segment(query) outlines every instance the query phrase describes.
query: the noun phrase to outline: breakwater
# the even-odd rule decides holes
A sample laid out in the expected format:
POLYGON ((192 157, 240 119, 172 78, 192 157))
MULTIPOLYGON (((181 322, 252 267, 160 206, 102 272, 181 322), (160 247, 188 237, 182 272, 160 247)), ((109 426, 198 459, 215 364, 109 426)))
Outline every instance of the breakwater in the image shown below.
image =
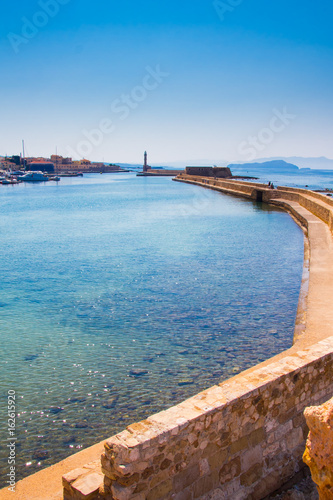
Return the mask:
MULTIPOLYGON (((319 204, 311 194, 288 191, 285 198, 281 190, 269 190, 265 187, 251 185, 262 193, 262 197, 287 209, 302 223, 308 235, 311 258, 307 292, 304 299, 306 307, 301 306, 298 316, 302 329, 294 345, 290 350, 259 366, 249 370, 182 403, 133 426, 107 441, 101 469, 99 461, 66 476, 65 485, 66 496, 78 495, 89 484, 96 489, 89 492, 95 498, 102 483, 106 498, 206 498, 213 494, 221 498, 261 498, 278 488, 281 481, 285 481, 301 468, 301 450, 303 446, 305 429, 302 414, 304 407, 329 398, 332 390, 328 374, 332 366, 332 340, 332 317, 328 306, 332 301, 331 282, 332 242, 328 224, 323 222, 328 205, 328 223, 330 218, 330 203, 326 204, 326 197, 318 197, 319 204), (304 203, 309 203, 320 219, 304 207, 304 203)), ((231 182, 230 195, 247 192, 249 198, 255 195, 246 184, 231 182)), ((185 181, 207 186, 206 179, 187 179, 185 181)), ((214 189, 221 187, 227 193, 227 187, 214 185, 214 189)), ((48 470, 38 473, 46 478, 48 470)))

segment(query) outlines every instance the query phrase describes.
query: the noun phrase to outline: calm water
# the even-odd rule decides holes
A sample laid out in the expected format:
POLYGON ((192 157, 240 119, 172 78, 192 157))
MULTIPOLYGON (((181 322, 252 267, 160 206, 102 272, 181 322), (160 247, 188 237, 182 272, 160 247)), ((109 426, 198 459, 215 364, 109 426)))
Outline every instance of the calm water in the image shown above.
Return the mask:
MULTIPOLYGON (((169 178, 139 178, 132 174, 91 174, 82 178, 63 179, 58 183, 11 186, 0 186, 0 242, 1 252, 0 281, 0 328, 2 340, 1 373, 1 442, 7 439, 6 399, 8 390, 15 390, 17 395, 17 450, 20 478, 118 432, 127 425, 176 403, 291 346, 303 263, 303 233, 287 214, 274 208, 173 181, 169 178)), ((1 446, 1 475, 5 479, 7 451, 1 446)))
POLYGON ((266 184, 270 181, 276 186, 285 186, 296 187, 315 190, 326 189, 333 190, 333 170, 300 169, 298 172, 286 174, 274 173, 269 172, 265 173, 261 170, 253 170, 245 172, 241 169, 233 169, 233 175, 252 175, 258 177, 260 180, 255 182, 262 182, 266 184))

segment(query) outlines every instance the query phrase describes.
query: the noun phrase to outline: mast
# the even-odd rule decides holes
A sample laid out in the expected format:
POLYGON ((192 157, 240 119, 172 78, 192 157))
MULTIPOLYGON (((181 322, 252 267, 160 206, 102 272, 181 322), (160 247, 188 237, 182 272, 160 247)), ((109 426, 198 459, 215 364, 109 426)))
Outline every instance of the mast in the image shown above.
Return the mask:
POLYGON ((22 140, 23 157, 23 167, 25 171, 25 153, 24 144, 24 140, 22 140))

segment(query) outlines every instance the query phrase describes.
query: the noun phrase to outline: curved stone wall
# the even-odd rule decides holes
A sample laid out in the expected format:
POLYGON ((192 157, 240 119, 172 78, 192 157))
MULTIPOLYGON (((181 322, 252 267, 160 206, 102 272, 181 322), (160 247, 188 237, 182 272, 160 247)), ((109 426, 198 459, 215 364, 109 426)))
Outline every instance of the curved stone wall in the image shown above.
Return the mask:
MULTIPOLYGON (((333 258, 332 225, 333 201, 317 193, 289 188, 268 189, 265 185, 230 180, 226 181, 180 175, 176 180, 196 184, 230 194, 273 203, 288 211, 304 229, 307 239, 303 280, 293 347, 269 360, 246 371, 140 423, 131 425, 123 432, 94 447, 94 461, 82 467, 85 462, 78 460, 79 469, 71 470, 68 459, 62 462, 62 467, 53 466, 53 471, 72 471, 63 476, 64 498, 134 500, 255 499, 260 500, 275 491, 304 466, 302 460, 307 430, 303 412, 306 407, 320 404, 333 396, 333 381, 331 375, 333 368, 333 258)), ((25 498, 60 500, 54 495, 55 482, 45 489, 45 496, 21 496, 25 498)), ((34 478, 30 476, 19 483, 18 490, 27 492, 34 478)), ((47 469, 35 475, 47 481, 48 473, 47 469)))

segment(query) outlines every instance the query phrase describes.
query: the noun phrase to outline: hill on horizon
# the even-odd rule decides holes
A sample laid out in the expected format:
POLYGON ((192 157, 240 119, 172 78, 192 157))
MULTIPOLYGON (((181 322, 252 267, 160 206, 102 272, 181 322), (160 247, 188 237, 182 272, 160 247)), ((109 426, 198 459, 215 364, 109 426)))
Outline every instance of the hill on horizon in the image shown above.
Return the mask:
POLYGON ((248 163, 249 164, 260 164, 268 162, 281 160, 292 165, 296 166, 300 169, 304 168, 307 169, 333 170, 333 160, 326 157, 303 157, 299 156, 285 157, 282 156, 278 157, 273 157, 259 158, 250 162, 245 162, 239 159, 232 162, 231 161, 212 159, 193 159, 181 161, 171 161, 167 163, 163 162, 159 164, 162 166, 172 166, 180 168, 184 168, 188 165, 216 165, 222 167, 228 166, 230 164, 235 164, 240 165, 248 163))
POLYGON ((260 162, 256 162, 236 164, 229 164, 228 166, 232 171, 236 169, 244 171, 245 170, 256 171, 260 170, 261 171, 268 171, 272 172, 273 171, 277 173, 295 173, 299 171, 299 167, 293 164, 287 162, 283 160, 270 160, 272 161, 260 162))
POLYGON ((264 158, 258 159, 251 163, 260 163, 270 161, 281 160, 293 164, 297 166, 301 169, 306 168, 325 170, 333 170, 333 160, 323 156, 321 157, 305 157, 294 156, 290 157, 278 157, 264 158))

